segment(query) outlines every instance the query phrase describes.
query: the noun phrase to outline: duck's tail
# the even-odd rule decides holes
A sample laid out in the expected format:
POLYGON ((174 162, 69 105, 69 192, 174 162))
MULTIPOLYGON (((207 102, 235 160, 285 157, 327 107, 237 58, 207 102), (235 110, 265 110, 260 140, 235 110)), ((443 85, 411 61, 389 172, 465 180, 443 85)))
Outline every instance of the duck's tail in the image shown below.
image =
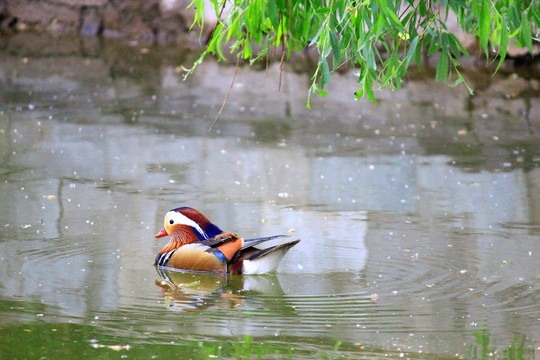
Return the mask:
MULTIPOLYGON (((276 270, 281 260, 284 256, 293 246, 297 244, 300 240, 299 239, 293 241, 263 249, 251 254, 247 258, 243 259, 243 274, 259 274, 271 272, 276 270)), ((263 240, 258 243, 269 240, 269 238, 260 238, 265 240, 263 240)), ((281 236, 269 237, 272 238, 283 237, 281 236)))

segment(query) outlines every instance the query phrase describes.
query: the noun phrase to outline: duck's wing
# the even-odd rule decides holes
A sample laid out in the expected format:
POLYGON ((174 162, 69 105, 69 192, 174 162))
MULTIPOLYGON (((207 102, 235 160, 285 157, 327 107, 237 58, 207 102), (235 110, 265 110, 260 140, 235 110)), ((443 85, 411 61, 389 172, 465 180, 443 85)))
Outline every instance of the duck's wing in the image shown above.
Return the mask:
POLYGON ((229 260, 233 258, 235 254, 242 250, 246 250, 264 242, 276 239, 290 237, 287 235, 277 235, 265 237, 246 239, 239 238, 237 235, 230 233, 222 233, 214 237, 200 242, 200 243, 221 251, 226 257, 229 260))
POLYGON ((243 250, 248 248, 253 247, 259 244, 267 241, 276 239, 289 237, 289 235, 273 235, 275 236, 263 237, 248 239, 244 239, 244 241, 243 245, 241 249, 243 250))
POLYGON ((244 239, 241 238, 231 233, 222 233, 207 240, 198 243, 204 246, 208 247, 207 252, 212 253, 223 261, 229 263, 234 256, 243 248, 244 243, 244 239))

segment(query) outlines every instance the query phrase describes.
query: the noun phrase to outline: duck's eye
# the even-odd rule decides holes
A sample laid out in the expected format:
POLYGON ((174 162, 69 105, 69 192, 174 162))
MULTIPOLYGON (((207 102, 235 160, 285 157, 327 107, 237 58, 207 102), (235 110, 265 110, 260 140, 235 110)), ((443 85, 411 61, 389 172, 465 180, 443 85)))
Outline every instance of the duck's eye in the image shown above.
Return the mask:
POLYGON ((170 219, 169 222, 172 226, 174 224, 174 220, 172 219, 170 219))

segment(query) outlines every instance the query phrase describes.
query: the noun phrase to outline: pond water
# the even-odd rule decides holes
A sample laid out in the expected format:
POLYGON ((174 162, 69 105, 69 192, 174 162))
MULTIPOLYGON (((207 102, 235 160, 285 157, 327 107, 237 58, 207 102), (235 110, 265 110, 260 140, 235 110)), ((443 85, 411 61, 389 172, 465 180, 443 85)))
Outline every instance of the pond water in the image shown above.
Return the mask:
POLYGON ((83 53, 52 55, 5 51, 0 58, 0 358, 238 358, 397 358, 535 359, 540 352, 540 105, 537 80, 512 76, 469 78, 480 91, 472 97, 465 90, 413 77, 400 93, 378 92, 378 104, 352 101, 355 81, 349 74, 336 75, 327 99, 312 97, 312 111, 304 108, 310 76, 286 71, 278 92, 278 65, 262 72, 241 68, 224 113, 212 133, 206 133, 227 91, 234 68, 208 62, 183 83, 176 70, 187 58, 164 59, 157 49, 111 48, 93 56, 83 53), (167 210, 181 205, 198 208, 223 229, 248 237, 287 234, 302 241, 287 254, 275 275, 232 277, 177 272, 166 274, 176 285, 167 284, 152 263, 165 241, 153 239, 167 210))

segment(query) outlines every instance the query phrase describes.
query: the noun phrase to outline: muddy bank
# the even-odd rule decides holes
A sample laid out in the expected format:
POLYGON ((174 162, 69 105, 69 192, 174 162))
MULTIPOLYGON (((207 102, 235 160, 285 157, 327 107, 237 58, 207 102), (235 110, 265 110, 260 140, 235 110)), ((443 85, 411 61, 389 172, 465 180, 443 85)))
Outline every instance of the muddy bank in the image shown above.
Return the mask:
MULTIPOLYGON (((0 30, 4 33, 14 33, 27 32, 46 33, 58 36, 78 34, 85 36, 102 36, 108 38, 123 38, 150 43, 159 43, 163 44, 176 42, 183 43, 190 37, 196 38, 197 34, 189 34, 188 29, 193 21, 194 13, 193 9, 186 9, 190 1, 180 0, 2 0, 0 4, 0 30)), ((213 18, 209 17, 206 22, 211 22, 213 18)))

